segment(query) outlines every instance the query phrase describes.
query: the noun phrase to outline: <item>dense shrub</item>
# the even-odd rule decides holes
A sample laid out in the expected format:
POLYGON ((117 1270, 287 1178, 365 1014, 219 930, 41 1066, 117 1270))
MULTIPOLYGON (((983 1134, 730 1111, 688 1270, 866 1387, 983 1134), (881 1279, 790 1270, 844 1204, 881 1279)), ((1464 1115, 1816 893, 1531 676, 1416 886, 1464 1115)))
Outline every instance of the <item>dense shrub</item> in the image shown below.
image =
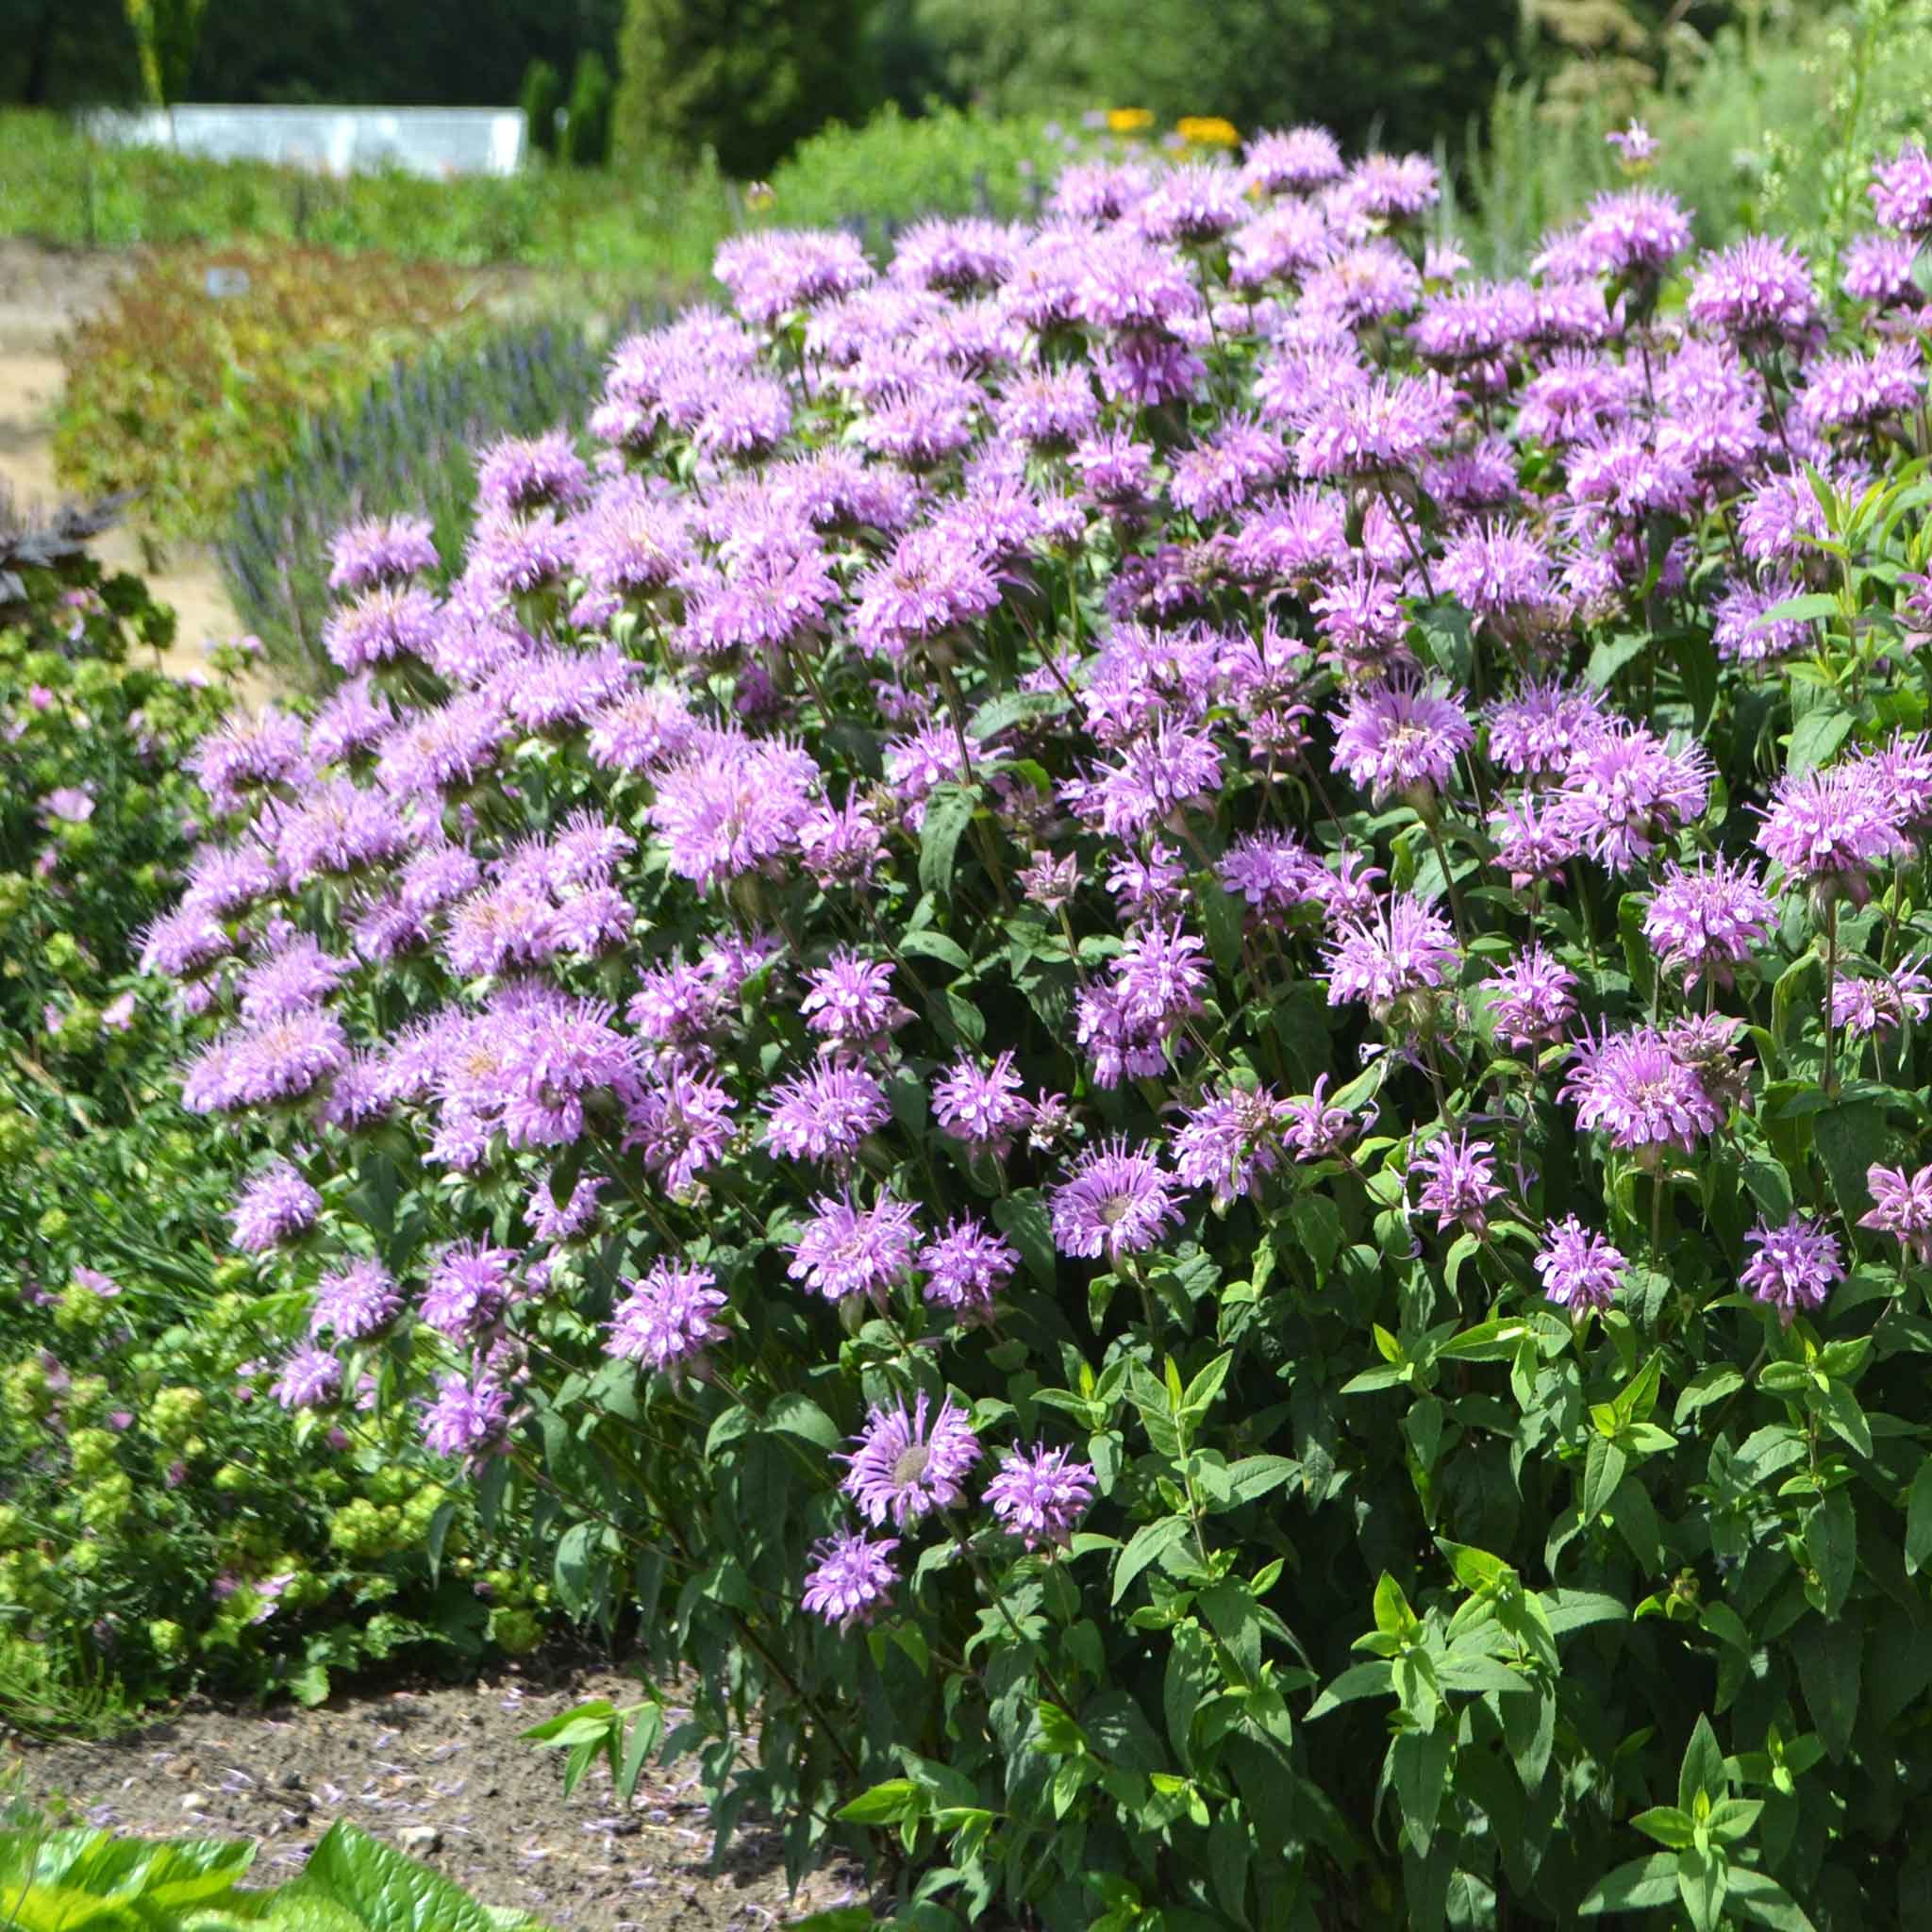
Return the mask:
POLYGON ((574 167, 594 169, 605 168, 610 158, 614 90, 608 70, 601 56, 591 49, 579 57, 574 74, 562 142, 563 158, 574 167))
POLYGON ((597 391, 604 351, 582 329, 560 322, 502 325, 466 348, 428 352, 398 364, 354 402, 306 421, 276 465, 239 494, 218 544, 218 555, 238 614, 285 676, 299 684, 325 686, 338 676, 322 642, 331 601, 325 544, 333 530, 359 519, 404 512, 427 514, 441 555, 458 558, 469 538, 477 448, 504 435, 533 435, 558 421, 580 418, 597 391))
POLYGON ((373 256, 348 260, 319 250, 173 254, 153 258, 117 288, 109 308, 78 325, 65 350, 66 382, 55 420, 54 456, 62 482, 82 493, 140 492, 140 517, 164 536, 206 537, 219 527, 242 484, 278 458, 303 415, 352 397, 408 347, 449 336, 470 314, 470 291, 456 271, 373 256))
POLYGON ((558 147, 558 119, 563 104, 563 84, 558 69, 550 61, 540 59, 532 62, 525 74, 519 102, 525 118, 527 142, 532 152, 554 158, 558 147))
POLYGON ((169 642, 173 622, 130 576, 104 579, 84 552, 88 523, 71 518, 48 531, 0 527, 0 1719, 35 1728, 110 1722, 128 1704, 203 1682, 243 1690, 290 1686, 311 1699, 326 1693, 330 1672, 408 1649, 475 1658, 491 1641, 522 1648, 538 1634, 528 1585, 515 1565, 477 1591, 503 1554, 475 1533, 474 1511, 420 1465, 399 1466, 377 1425, 352 1418, 333 1431, 289 1414, 269 1392, 300 1305, 227 1252, 233 1208, 260 1148, 244 1139, 212 1160, 176 1103, 171 1071, 197 1033, 139 974, 139 932, 169 913, 206 805, 187 767, 228 693, 164 675, 148 648, 169 642))
POLYGON ((808 138, 772 175, 772 221, 783 225, 896 227, 924 216, 980 214, 1008 219, 1037 211, 1046 185, 1064 156, 1068 137, 1037 119, 995 119, 938 107, 915 121, 890 108, 856 128, 833 125, 808 138))
POLYGON ((709 153, 727 175, 742 180, 761 176, 798 142, 833 119, 860 119, 870 106, 859 56, 865 7, 855 0, 627 0, 620 47, 614 129, 617 150, 625 158, 709 153))
POLYGON ((1931 1512, 1924 850, 1932 811, 1920 240, 1932 233, 1932 160, 1888 158, 1841 287, 1769 237, 1697 258, 1683 209, 1637 185, 1548 242, 1535 281, 1474 284, 1415 235, 1439 189, 1426 160, 1341 156, 1305 129, 1219 166, 1071 170, 1039 230, 959 220, 913 228, 879 275, 844 235, 741 239, 720 255, 737 315, 700 312, 618 348, 584 449, 562 433, 490 453, 465 569, 441 599, 413 581, 435 556, 411 521, 344 533, 328 650, 352 682, 307 739, 241 724, 213 747, 239 886, 208 954, 296 925, 311 1000, 273 1026, 236 1007, 218 957, 181 964, 228 1020, 183 1085, 208 1138, 272 1132, 324 1192, 308 1345, 286 1364, 325 1424, 356 1390, 474 1465, 485 1508, 557 1534, 557 1590, 586 1614, 640 1613, 646 1661, 698 1674, 685 1728, 726 1837, 754 1800, 776 1808, 794 1870, 843 1827, 895 1837, 903 1923, 1174 1928, 1637 1923, 1913 1927, 1926 1919, 1931 1512))

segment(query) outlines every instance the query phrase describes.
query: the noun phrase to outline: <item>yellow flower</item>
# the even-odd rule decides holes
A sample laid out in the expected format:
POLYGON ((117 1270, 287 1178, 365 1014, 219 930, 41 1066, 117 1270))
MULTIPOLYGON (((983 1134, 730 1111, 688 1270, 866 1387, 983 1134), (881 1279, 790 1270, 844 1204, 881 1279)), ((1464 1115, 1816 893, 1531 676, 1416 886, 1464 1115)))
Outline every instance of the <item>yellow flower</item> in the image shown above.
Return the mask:
POLYGON ((1124 135, 1142 132, 1153 125, 1154 117, 1150 109, 1137 108, 1108 109, 1107 124, 1110 131, 1124 135))
POLYGON ((1193 146, 1233 147, 1239 144, 1240 137, 1234 125, 1223 117, 1183 116, 1176 122, 1176 130, 1184 142, 1193 146))

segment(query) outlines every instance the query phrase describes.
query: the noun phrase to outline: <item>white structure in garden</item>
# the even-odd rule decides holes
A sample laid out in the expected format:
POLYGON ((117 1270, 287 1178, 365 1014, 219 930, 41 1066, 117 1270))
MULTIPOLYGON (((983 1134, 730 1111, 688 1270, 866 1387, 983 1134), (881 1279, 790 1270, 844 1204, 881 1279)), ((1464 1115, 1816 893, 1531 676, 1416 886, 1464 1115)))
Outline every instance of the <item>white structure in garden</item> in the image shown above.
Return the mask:
POLYGON ((216 159, 262 161, 336 175, 392 167, 432 178, 473 174, 505 176, 516 173, 526 150, 525 118, 519 109, 420 108, 414 108, 185 105, 135 112, 103 111, 89 117, 87 125, 97 138, 120 144, 160 146, 216 159))

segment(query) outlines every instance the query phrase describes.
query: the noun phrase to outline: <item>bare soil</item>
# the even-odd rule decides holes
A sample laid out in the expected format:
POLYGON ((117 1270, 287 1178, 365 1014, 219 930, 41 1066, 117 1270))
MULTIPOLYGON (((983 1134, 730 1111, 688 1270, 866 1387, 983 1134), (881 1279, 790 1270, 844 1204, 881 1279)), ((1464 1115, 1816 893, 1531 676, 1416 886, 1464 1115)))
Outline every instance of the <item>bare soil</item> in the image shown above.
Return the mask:
POLYGON ((6 1741, 0 1748, 0 1773, 11 1768, 28 1797, 102 1827, 135 1835, 254 1838, 258 1843, 254 1881, 277 1885, 297 1874, 319 1836, 339 1817, 392 1841, 470 1888, 485 1904, 526 1909, 567 1932, 766 1932, 812 1912, 866 1901, 858 1868, 839 1866, 788 1893, 778 1832, 754 1821, 737 1835, 719 1872, 708 1869, 713 1836, 689 1768, 649 1769, 628 1807, 617 1801, 607 1765, 595 1765, 568 1801, 562 1795, 563 1755, 521 1740, 527 1727, 596 1697, 623 1706, 639 1701, 636 1683, 607 1670, 560 1667, 537 1659, 460 1688, 430 1684, 341 1695, 321 1707, 235 1708, 196 1702, 130 1736, 106 1743, 6 1741))

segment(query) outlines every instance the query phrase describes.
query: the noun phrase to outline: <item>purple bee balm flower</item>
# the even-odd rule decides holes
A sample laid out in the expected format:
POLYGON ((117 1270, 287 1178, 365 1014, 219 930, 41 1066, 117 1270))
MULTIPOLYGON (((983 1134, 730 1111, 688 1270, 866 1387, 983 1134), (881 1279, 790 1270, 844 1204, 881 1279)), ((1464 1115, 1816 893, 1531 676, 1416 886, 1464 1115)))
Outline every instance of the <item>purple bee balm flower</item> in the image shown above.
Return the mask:
POLYGON ((1532 1048, 1559 1041, 1575 1014, 1575 975, 1540 944, 1533 944, 1481 983, 1481 990, 1491 994, 1495 1036, 1506 1044, 1532 1048))
POLYGON ((1542 1278, 1547 1298, 1560 1307, 1602 1310, 1612 1305, 1628 1271, 1624 1257, 1603 1237, 1586 1229, 1574 1214, 1551 1225, 1545 1247, 1534 1259, 1534 1266, 1542 1278))
POLYGON ((671 870, 704 888, 759 868, 794 849, 801 827, 812 807, 819 769, 807 752, 779 741, 748 739, 723 733, 659 774, 648 818, 668 847, 671 870))
POLYGON ((339 1342, 364 1340, 384 1330, 402 1309, 404 1300, 388 1270, 373 1258, 358 1257, 325 1276, 318 1283, 309 1311, 308 1329, 312 1339, 330 1332, 339 1342))
POLYGON ((670 1374, 675 1384, 685 1368, 701 1360, 706 1347, 728 1340, 728 1332, 714 1317, 728 1305, 728 1296, 716 1289, 714 1272, 703 1266, 659 1258, 643 1277, 632 1283, 625 1299, 614 1308, 605 1353, 670 1374))
POLYGON ((1091 1465, 1073 1459, 1065 1448, 1050 1449, 1042 1442, 1026 1451, 1016 1448, 1008 1452, 984 1491, 984 1499, 1004 1529, 1020 1538, 1028 1551, 1046 1545, 1064 1547, 1070 1543, 1074 1530, 1091 1503, 1097 1483, 1091 1465))
POLYGON ((1418 1201, 1420 1211, 1436 1214, 1439 1232, 1456 1224, 1480 1238, 1487 1232, 1489 1204, 1501 1197, 1502 1191, 1493 1181, 1493 1150, 1488 1143, 1465 1134, 1439 1136, 1412 1158, 1409 1170, 1425 1177, 1418 1201))
POLYGON ((1757 1250, 1741 1272, 1740 1285, 1750 1289, 1757 1300, 1778 1307, 1784 1325, 1788 1327, 1800 1308, 1820 1308, 1825 1304, 1833 1285, 1843 1278, 1844 1272, 1838 1241, 1828 1229, 1795 1213, 1784 1225, 1774 1228, 1762 1222, 1744 1237, 1757 1250))
POLYGON ((50 824, 86 824, 93 815, 96 808, 94 799, 85 788, 64 787, 46 793, 40 801, 43 820, 50 824))
POLYGON ((1708 800, 1711 768, 1707 756, 1695 743, 1674 751, 1643 726, 1620 723, 1572 753, 1553 815, 1554 825, 1612 870, 1624 869, 1644 858, 1679 825, 1696 820, 1708 800))
POLYGON ((1847 296, 1883 308, 1920 306, 1924 298, 1917 280, 1918 242, 1912 239, 1886 235, 1873 235, 1857 238, 1844 252, 1845 271, 1840 285, 1847 296))
POLYGON ((1591 205, 1574 239, 1576 264, 1581 271, 1642 281, 1656 281, 1690 244, 1692 232, 1689 219, 1674 196, 1658 191, 1635 189, 1601 193, 1591 205))
POLYGON ((862 1069, 822 1058, 810 1070, 774 1087, 765 1101, 767 1145, 792 1159, 828 1160, 841 1167, 848 1165, 862 1141, 890 1119, 891 1111, 878 1080, 862 1069))
POLYGON ((1573 1049, 1573 1063, 1563 1087, 1563 1097, 1575 1103, 1579 1129, 1603 1128, 1613 1145, 1653 1161, 1669 1145, 1691 1152, 1700 1137, 1717 1131, 1725 1118, 1696 1069, 1674 1052, 1663 1035, 1647 1025, 1618 1034, 1588 1035, 1573 1049))
POLYGON ((1101 766, 1078 804, 1080 811, 1114 839, 1136 840, 1143 830, 1171 823, 1193 802, 1219 791, 1223 784, 1221 751, 1213 737, 1203 729, 1164 718, 1150 731, 1126 745, 1117 764, 1101 766))
POLYGON ((554 1192, 551 1177, 541 1178, 525 1201, 524 1215, 537 1239, 555 1243, 572 1240, 588 1231, 599 1218, 598 1197, 608 1182, 595 1176, 579 1177, 566 1201, 558 1203, 554 1192))
POLYGON ((1533 682, 1524 685, 1513 698, 1497 703, 1490 709, 1490 758, 1503 769, 1518 775, 1544 775, 1562 772, 1578 750, 1599 739, 1610 724, 1600 694, 1585 687, 1565 688, 1554 682, 1533 682))
POLYGON ((891 1407, 876 1406, 869 1413, 841 1487, 871 1524, 904 1528, 931 1510, 958 1507, 966 1494, 960 1480, 978 1460, 982 1450, 966 1413, 947 1397, 928 1425, 929 1397, 921 1391, 910 1412, 902 1402, 891 1407))
POLYGON ((192 1112, 230 1111, 300 1098, 343 1066, 349 1058, 346 1037, 336 1015, 320 1009, 304 1009, 257 1028, 222 1037, 192 1062, 183 1081, 182 1104, 192 1112))
POLYGON ((349 675, 404 657, 430 658, 439 634, 439 612, 436 598, 424 589, 404 585, 382 584, 362 592, 354 604, 330 615, 324 627, 324 646, 332 662, 349 675))
POLYGON ((1188 1015, 1201 1010, 1201 995, 1209 982, 1205 964, 1206 941, 1185 931, 1177 918, 1172 927, 1151 924, 1136 929, 1112 965, 1112 978, 1123 1016, 1131 1027, 1167 1032, 1188 1015))
POLYGON ((1378 905, 1371 917, 1345 919, 1339 927, 1339 938, 1327 956, 1329 1005, 1363 999, 1379 1021, 1393 1017, 1398 1002, 1441 989, 1456 972, 1461 958, 1452 926, 1441 911, 1412 895, 1399 894, 1378 905))
POLYGON ((1746 348, 1802 347, 1819 331, 1818 305, 1808 264, 1795 248, 1773 236, 1753 233, 1725 250, 1706 256, 1693 275, 1685 312, 1691 324, 1727 337, 1746 348))
POLYGON ((508 1437, 511 1409, 511 1395, 499 1380, 486 1370, 472 1380, 458 1373, 437 1377, 437 1392, 424 1415, 421 1433, 425 1446, 435 1455, 474 1463, 502 1451, 508 1437))
POLYGON ((1028 901, 1055 913, 1072 902, 1081 882, 1078 856, 1071 852, 1058 858, 1044 849, 1036 854, 1031 863, 1014 874, 1028 901))
POLYGON ((870 960, 847 949, 835 950, 824 967, 806 974, 806 991, 799 1007, 808 1027, 831 1047, 874 1052, 883 1047, 891 1032, 907 1023, 913 1015, 891 992, 893 966, 891 960, 870 960))
POLYGON ((1904 1171, 1874 1164, 1868 1169, 1866 1182, 1875 1206, 1859 1220, 1859 1226, 1892 1235, 1922 1263, 1932 1260, 1932 1165, 1923 1168, 1908 1177, 1904 1171))
POLYGON ((1284 1142, 1306 1161, 1334 1157, 1359 1136, 1365 1124, 1363 1118, 1343 1108, 1329 1105, 1325 1097, 1329 1075, 1319 1075, 1311 1094, 1292 1097, 1279 1104, 1284 1142))
POLYGON ((1735 967, 1749 960, 1754 948, 1768 939, 1775 924, 1775 913, 1754 865, 1747 861, 1729 862, 1720 858, 1690 872, 1670 861, 1644 914, 1642 930, 1668 969, 1684 974, 1686 985, 1693 988, 1700 977, 1708 976, 1727 986, 1735 967))
POLYGON ((263 1253, 305 1231, 315 1223, 322 1205, 321 1196, 287 1160, 278 1160, 246 1183, 231 1212, 235 1246, 246 1253, 263 1253))
POLYGON ((870 1210, 857 1208, 848 1200, 824 1195, 813 1201, 814 1216, 788 1246, 793 1257, 787 1274, 826 1299, 837 1302, 858 1294, 869 1295, 882 1310, 891 1288, 911 1269, 918 1240, 915 1208, 883 1191, 870 1210))
POLYGON ((325 953, 308 934, 297 934, 261 962, 242 974, 239 986, 242 1017, 257 1024, 283 1018, 321 1004, 352 970, 351 963, 325 953))
POLYGON ((704 1172, 722 1159, 734 1136, 734 1103, 723 1084, 704 1074, 675 1064, 625 1098, 626 1127, 623 1140, 625 1148, 639 1150, 646 1169, 661 1180, 674 1198, 684 1199, 694 1191, 704 1172))
POLYGON ((1014 1247, 973 1217, 956 1217, 919 1251, 918 1266, 927 1276, 924 1291, 927 1303, 950 1309, 969 1320, 991 1320, 996 1294, 1012 1274, 1021 1258, 1014 1247))
POLYGON ((1286 191, 1306 193, 1341 179, 1346 172, 1341 153, 1332 133, 1321 126, 1307 125, 1259 134, 1244 147, 1241 176, 1244 192, 1259 189, 1274 194, 1286 191))
POLYGON ((202 970, 229 955, 235 943, 227 930, 205 905, 185 905, 178 910, 157 919, 142 935, 141 971, 184 979, 198 975, 202 970))
POLYGON ((1519 524, 1493 522, 1477 526, 1454 541, 1446 550, 1439 572, 1441 582, 1476 616, 1499 623, 1549 604, 1552 572, 1550 558, 1541 543, 1519 524))
POLYGON ((1122 1255, 1141 1252, 1156 1244, 1182 1217, 1174 1198, 1174 1180, 1161 1170, 1155 1156, 1144 1148, 1130 1148, 1123 1135, 1088 1148, 1075 1162, 1065 1179, 1051 1190, 1049 1203, 1053 1238, 1058 1252, 1072 1257, 1117 1261, 1122 1255))
POLYGON ((1756 842, 1799 883, 1827 882, 1860 904, 1868 894, 1867 874, 1876 865, 1907 850, 1887 802, 1862 766, 1847 762, 1826 769, 1786 774, 1775 786, 1756 842))
POLYGON ((1259 1175, 1274 1172, 1277 1163, 1276 1143, 1281 1107, 1268 1089, 1251 1090, 1234 1088, 1208 1093, 1200 1104, 1189 1110, 1174 1141, 1175 1172, 1187 1187, 1209 1186, 1217 1207, 1250 1194, 1259 1175))
POLYGON ((453 1341, 474 1340, 497 1320, 512 1295, 512 1271, 519 1257, 516 1252, 466 1241, 445 1249, 433 1267, 418 1310, 424 1323, 453 1341))
POLYGON ((802 1599, 803 1607, 846 1633, 855 1624, 870 1624, 885 1605, 899 1577, 891 1557, 899 1545, 897 1538, 869 1539, 862 1533, 853 1532, 823 1540, 811 1547, 812 1567, 807 1574, 802 1599))
POLYGON ((546 506, 569 506, 582 499, 588 488, 590 471, 575 450, 569 432, 559 428, 535 439, 502 439, 483 451, 478 462, 478 502, 493 510, 522 512, 546 506))
POLYGON ((351 874, 401 856, 408 847, 408 832, 393 802, 379 793, 341 780, 304 791, 299 801, 275 821, 275 849, 291 885, 299 886, 323 875, 351 874))
POLYGON ((1856 1039, 1893 1033, 1905 1024, 1907 1015, 1915 1024, 1932 1015, 1932 980, 1922 970, 1924 956, 1907 959, 1890 973, 1873 976, 1837 975, 1830 992, 1831 1022, 1856 1039))
POLYGON ((353 595, 385 583, 400 582, 419 573, 435 570, 439 560, 433 539, 433 526, 427 518, 400 516, 390 519, 368 519, 344 527, 331 539, 329 589, 353 595))
POLYGON ((1026 1127, 1033 1110, 1022 1095, 1022 1078, 1014 1068, 1012 1051, 1004 1051, 988 1069, 962 1056, 932 1087, 933 1116, 943 1133, 964 1143, 974 1158, 986 1154, 1002 1160, 1009 1151, 1015 1135, 1026 1127))
POLYGON ((1474 743, 1474 732, 1461 706, 1449 697, 1443 685, 1393 682, 1356 689, 1349 696, 1336 736, 1336 762, 1378 803, 1392 793, 1431 792, 1445 788, 1452 774, 1457 758, 1474 743))
POLYGON ((1874 163, 1869 192, 1877 224, 1916 241, 1932 234, 1932 158, 1919 141, 1907 141, 1891 159, 1874 163))
POLYGON ((999 587, 993 574, 975 547, 949 530, 929 528, 911 531, 900 538, 888 557, 860 575, 853 586, 852 634, 867 654, 893 661, 904 657, 910 647, 992 609, 999 603, 999 587))
POLYGON ((1377 376, 1361 391, 1345 390, 1321 404, 1301 430, 1295 452, 1299 471, 1304 479, 1373 479, 1412 473, 1450 435, 1458 410, 1454 392, 1437 373, 1430 372, 1421 375, 1377 376))
POLYGON ((1808 649, 1813 641, 1812 625, 1804 620, 1775 619, 1765 623, 1765 612, 1798 594, 1798 588, 1790 576, 1776 575, 1760 586, 1744 580, 1731 584, 1712 604, 1714 642, 1720 658, 1731 662, 1758 664, 1808 649))
POLYGON ((334 1401, 341 1391, 342 1366, 330 1352, 309 1345, 294 1350, 269 1391, 283 1408, 291 1410, 321 1407, 334 1401))

